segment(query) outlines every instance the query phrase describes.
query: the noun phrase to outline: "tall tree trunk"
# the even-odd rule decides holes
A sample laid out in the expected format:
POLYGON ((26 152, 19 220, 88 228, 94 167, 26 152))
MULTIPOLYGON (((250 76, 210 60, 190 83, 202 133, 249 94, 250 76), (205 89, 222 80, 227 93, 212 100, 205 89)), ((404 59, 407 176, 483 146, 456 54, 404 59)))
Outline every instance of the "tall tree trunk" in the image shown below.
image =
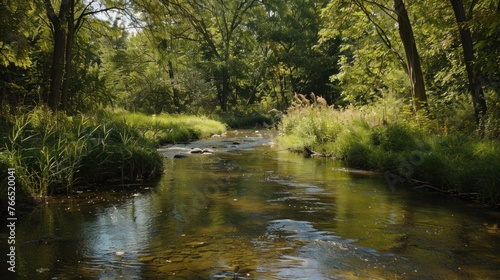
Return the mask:
POLYGON ((169 76, 173 94, 173 98, 175 109, 177 113, 180 113, 180 105, 179 94, 177 89, 175 85, 174 75, 173 66, 171 60, 169 60, 168 63, 169 72, 169 76))
POLYGON ((394 0, 394 7, 397 15, 399 31, 400 36, 404 47, 407 64, 407 72, 409 77, 412 96, 414 100, 414 108, 416 111, 426 104, 427 100, 423 75, 421 67, 420 60, 417 49, 411 24, 404 4, 402 0, 394 0))
POLYGON ((61 109, 65 111, 68 109, 68 102, 69 84, 71 80, 72 68, 72 53, 73 49, 75 32, 74 15, 74 0, 70 0, 70 8, 69 12, 67 16, 67 29, 66 42, 65 57, 65 61, 63 81, 61 93, 61 109))
POLYGON ((227 112, 227 101, 229 93, 230 88, 229 79, 229 73, 227 65, 225 65, 222 70, 221 77, 222 86, 219 98, 222 113, 223 112, 227 112))
POLYGON ((62 0, 60 6, 59 13, 56 15, 50 0, 44 0, 47 15, 52 24, 53 30, 53 53, 51 69, 49 90, 47 100, 48 105, 52 110, 57 111, 60 105, 62 85, 64 76, 66 47, 67 34, 66 25, 67 22, 72 0, 62 0))
POLYGON ((451 4, 452 4, 459 30, 463 51, 465 65, 469 84, 469 90, 472 97, 476 122, 479 124, 480 120, 480 115, 484 116, 487 111, 486 101, 485 101, 481 82, 478 79, 480 75, 474 70, 473 65, 475 58, 472 38, 470 30, 465 24, 468 20, 464 9, 463 0, 451 0, 451 4))
POLYGON ((64 66, 65 42, 66 33, 64 29, 59 27, 54 27, 54 46, 51 70, 49 91, 48 100, 48 104, 51 109, 55 111, 59 108, 60 100, 60 95, 61 89, 64 70, 64 66))

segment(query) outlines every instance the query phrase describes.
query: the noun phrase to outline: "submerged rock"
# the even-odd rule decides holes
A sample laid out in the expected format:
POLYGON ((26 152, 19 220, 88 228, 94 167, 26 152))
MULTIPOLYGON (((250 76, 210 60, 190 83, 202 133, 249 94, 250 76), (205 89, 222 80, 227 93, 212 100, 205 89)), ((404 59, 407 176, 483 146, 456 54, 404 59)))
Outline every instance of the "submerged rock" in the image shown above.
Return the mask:
POLYGON ((139 257, 138 260, 140 262, 150 262, 156 259, 156 256, 141 256, 143 257, 139 257))
POLYGON ((189 242, 191 243, 187 243, 186 245, 192 248, 197 248, 202 247, 210 244, 207 242, 189 242))
POLYGON ((203 149, 199 148, 194 148, 192 149, 191 149, 190 153, 202 153, 205 151, 203 149))
POLYGON ((181 158, 185 158, 188 156, 186 155, 181 154, 178 154, 174 155, 174 158, 178 158, 177 159, 181 158))

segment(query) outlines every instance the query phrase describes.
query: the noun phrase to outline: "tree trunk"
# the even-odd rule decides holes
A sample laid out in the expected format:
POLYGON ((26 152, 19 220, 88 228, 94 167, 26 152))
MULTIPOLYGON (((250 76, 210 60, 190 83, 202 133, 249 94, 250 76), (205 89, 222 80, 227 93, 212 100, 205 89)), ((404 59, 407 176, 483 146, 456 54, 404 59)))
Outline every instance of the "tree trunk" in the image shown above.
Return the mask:
POLYGON ((479 124, 480 120, 480 115, 484 116, 486 114, 487 110, 486 102, 484 98, 482 85, 478 78, 480 75, 473 69, 473 65, 475 58, 472 38, 470 30, 465 23, 468 21, 462 0, 451 0, 451 4, 452 4, 459 30, 463 51, 465 65, 469 84, 469 90, 472 97, 476 122, 479 124))
POLYGON ((400 36, 404 47, 407 64, 407 72, 409 76, 412 96, 414 104, 414 108, 416 111, 426 104, 427 100, 423 75, 420 63, 420 59, 418 53, 411 24, 404 4, 402 0, 394 0, 394 7, 397 15, 399 31, 400 36))
POLYGON ((220 102, 221 110, 223 112, 227 112, 227 100, 229 93, 230 88, 229 81, 229 73, 227 66, 224 66, 222 70, 221 77, 222 81, 222 86, 219 98, 220 102))
POLYGON ((70 0, 70 8, 69 12, 67 16, 67 28, 65 56, 65 61, 63 81, 61 93, 61 109, 65 111, 68 109, 68 100, 69 84, 71 79, 72 67, 72 53, 74 42, 75 31, 74 20, 74 0, 70 0))
POLYGON ((48 98, 48 105, 52 110, 57 111, 59 107, 60 101, 60 95, 63 77, 65 60, 64 61, 65 47, 65 40, 66 34, 65 29, 54 25, 54 46, 52 63, 51 68, 50 82, 48 98))
POLYGON ((61 98, 61 93, 64 75, 67 35, 66 25, 71 6, 72 0, 62 0, 60 6, 59 13, 57 16, 53 8, 50 0, 44 0, 47 15, 52 24, 53 30, 53 41, 54 41, 52 62, 51 69, 49 90, 47 100, 48 105, 53 111, 57 111, 59 109, 61 98))
POLYGON ((179 94, 177 89, 175 85, 174 75, 173 66, 171 60, 169 60, 168 63, 169 72, 169 76, 173 94, 173 98, 175 109, 177 113, 180 113, 180 105, 179 94))

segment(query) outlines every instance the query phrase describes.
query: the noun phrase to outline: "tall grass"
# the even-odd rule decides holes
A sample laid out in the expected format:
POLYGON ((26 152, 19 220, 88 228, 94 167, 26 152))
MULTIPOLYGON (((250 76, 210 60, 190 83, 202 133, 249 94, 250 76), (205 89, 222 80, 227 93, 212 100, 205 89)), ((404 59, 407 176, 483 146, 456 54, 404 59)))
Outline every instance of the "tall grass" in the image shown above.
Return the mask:
POLYGON ((9 135, 3 138, 2 157, 3 164, 16 169, 18 186, 33 197, 42 197, 55 193, 66 193, 71 191, 74 186, 86 184, 95 184, 108 182, 112 180, 129 181, 141 180, 154 178, 162 172, 162 158, 156 151, 154 143, 144 138, 132 128, 123 123, 108 121, 102 123, 95 118, 83 115, 72 117, 61 114, 55 115, 50 111, 43 108, 37 108, 30 112, 20 113, 11 117, 9 135))
POLYGON ((122 121, 140 132, 142 136, 161 145, 169 143, 175 143, 186 142, 209 137, 215 134, 220 134, 226 131, 226 126, 220 122, 203 117, 196 116, 163 114, 153 115, 146 115, 138 113, 121 112, 113 114, 112 119, 118 121, 122 121))
MULTIPOLYGON (((437 118, 431 118, 424 111, 415 116, 401 101, 388 99, 369 106, 357 107, 350 107, 338 110, 315 104, 301 104, 291 107, 279 126, 279 134, 278 143, 287 148, 298 149, 308 146, 317 151, 344 161, 353 168, 376 170, 394 175, 398 182, 419 182, 443 191, 458 194, 480 193, 481 201, 487 204, 500 204, 500 141, 492 137, 480 137, 467 128, 446 126, 447 122, 437 118)), ((487 132, 491 136, 495 133, 487 132)), ((492 118, 489 122, 496 121, 492 118)))

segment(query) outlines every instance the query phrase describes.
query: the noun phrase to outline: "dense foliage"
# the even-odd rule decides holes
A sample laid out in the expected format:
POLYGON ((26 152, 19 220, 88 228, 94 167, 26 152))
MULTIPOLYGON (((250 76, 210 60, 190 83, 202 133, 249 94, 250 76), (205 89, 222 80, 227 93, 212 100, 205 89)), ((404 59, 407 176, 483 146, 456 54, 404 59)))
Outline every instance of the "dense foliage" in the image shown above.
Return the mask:
POLYGON ((327 1, 288 1, 276 0, 263 3, 255 0, 223 1, 210 0, 198 1, 131 1, 109 0, 21 1, 7 0, 1 3, 0 10, 3 26, 0 46, 1 103, 3 109, 44 104, 55 110, 63 110, 71 114, 88 110, 97 106, 111 106, 148 113, 177 112, 210 114, 216 108, 222 112, 260 109, 263 113, 277 107, 282 111, 288 107, 293 92, 319 92, 332 103, 338 98, 339 92, 328 79, 337 72, 337 55, 338 39, 331 39, 321 45, 317 45, 322 21, 319 15, 327 1))
POLYGON ((418 109, 421 102, 428 100, 428 105, 437 111, 473 104, 483 115, 489 106, 497 106, 499 86, 499 4, 492 0, 472 1, 429 1, 419 4, 407 1, 322 0, 292 1, 274 0, 268 1, 246 0, 231 1, 209 0, 198 1, 184 0, 131 1, 117 0, 14 1, 6 0, 0 4, 0 13, 2 21, 0 56, 2 108, 46 104, 54 110, 63 110, 71 114, 98 106, 113 106, 148 113, 174 112, 211 113, 215 107, 224 112, 233 111, 287 109, 295 93, 319 95, 337 106, 365 104, 384 96, 406 97, 418 109))

